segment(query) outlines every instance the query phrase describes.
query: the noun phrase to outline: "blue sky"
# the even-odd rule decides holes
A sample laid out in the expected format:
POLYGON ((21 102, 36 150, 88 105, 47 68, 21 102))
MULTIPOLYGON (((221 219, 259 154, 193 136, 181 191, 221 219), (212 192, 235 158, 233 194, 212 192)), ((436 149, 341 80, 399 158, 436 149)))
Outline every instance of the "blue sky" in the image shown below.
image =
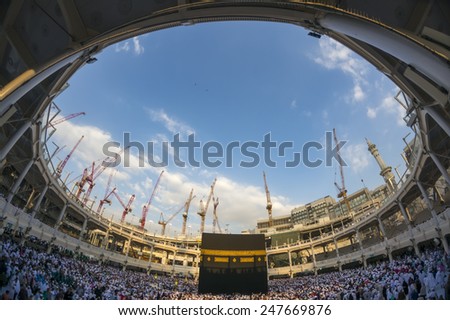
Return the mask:
MULTIPOLYGON (((147 228, 158 233, 161 227, 155 224, 162 210, 168 216, 182 206, 192 186, 197 197, 191 204, 189 224, 193 233, 198 230, 199 218, 196 214, 199 200, 206 197, 212 180, 217 177, 216 194, 221 200, 218 208, 220 224, 233 232, 255 227, 257 219, 266 217, 262 170, 266 171, 274 207, 274 215, 289 214, 293 207, 327 195, 336 196, 335 172, 339 174, 335 167, 307 168, 303 163, 294 168, 285 168, 284 161, 292 159, 292 151, 300 151, 307 141, 325 142, 325 132, 336 128, 339 140, 349 140, 342 150, 342 156, 349 166, 344 169, 347 189, 350 193, 362 188, 361 178, 370 189, 383 183, 376 163, 367 150, 364 137, 373 141, 388 164, 403 172, 405 167, 400 155, 404 143, 402 139, 409 131, 402 120, 403 108, 393 99, 398 90, 385 76, 348 49, 326 37, 319 39, 307 36, 307 30, 289 24, 252 22, 219 22, 168 29, 133 38, 108 48, 96 56, 99 61, 84 67, 69 81, 70 87, 55 100, 64 115, 84 111, 86 115, 58 125, 53 141, 60 146, 68 146, 56 156, 63 158, 83 133, 86 137, 66 167, 63 177, 72 171, 70 180, 92 161, 103 158, 102 145, 109 141, 123 142, 123 133, 128 132, 132 140, 142 142, 153 141, 158 151, 162 141, 171 141, 178 131, 183 140, 192 132, 202 144, 215 140, 225 147, 229 142, 262 141, 268 132, 275 142, 292 141, 294 147, 283 157, 271 156, 278 163, 276 168, 268 167, 263 163, 254 168, 240 168, 238 162, 249 159, 234 152, 233 167, 179 168, 169 164, 161 182, 161 187, 149 213, 147 228)), ((119 168, 113 181, 123 198, 136 193, 133 215, 136 223, 161 168, 137 167, 137 151, 133 149, 132 168, 119 168)), ((107 171, 99 180, 93 192, 99 198, 103 197, 108 176, 107 171)), ((104 213, 119 219, 120 209, 115 202, 104 213)), ((170 232, 175 233, 181 224, 181 215, 173 218, 170 232)), ((324 151, 311 152, 310 159, 325 159, 324 151)), ((208 232, 212 222, 212 205, 206 219, 208 232)), ((201 160, 201 152, 196 152, 196 160, 201 160)), ((260 147, 256 152, 262 156, 263 151, 260 147)))

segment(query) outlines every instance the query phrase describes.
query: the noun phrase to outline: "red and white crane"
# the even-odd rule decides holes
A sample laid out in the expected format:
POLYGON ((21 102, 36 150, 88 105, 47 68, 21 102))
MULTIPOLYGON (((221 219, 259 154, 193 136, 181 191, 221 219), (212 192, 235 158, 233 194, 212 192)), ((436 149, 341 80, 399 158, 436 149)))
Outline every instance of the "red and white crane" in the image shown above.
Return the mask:
MULTIPOLYGON (((343 198, 345 204, 348 210, 348 213, 351 214, 351 211, 350 204, 347 198, 347 190, 345 186, 343 167, 342 161, 339 161, 340 174, 341 178, 341 186, 338 185, 336 181, 334 183, 339 192, 337 196, 339 198, 343 198)), ((333 132, 334 140, 336 148, 336 152, 340 159, 340 149, 337 137, 335 128, 333 128, 333 132)))
POLYGON ((162 176, 164 172, 164 169, 160 174, 156 182, 151 195, 150 195, 149 199, 143 208, 142 213, 141 219, 139 220, 141 228, 144 229, 146 221, 146 218, 152 201, 155 195, 160 182, 162 176))
POLYGON ((92 174, 88 177, 87 181, 89 184, 88 190, 86 192, 84 196, 83 203, 86 204, 89 199, 90 195, 95 184, 96 179, 108 168, 113 166, 116 162, 117 158, 123 153, 125 149, 123 149, 113 157, 108 156, 93 170, 92 174))
POLYGON ((59 163, 56 169, 56 172, 57 176, 60 176, 64 168, 72 155, 84 137, 84 134, 78 141, 64 160, 59 163))
POLYGON ((95 178, 94 176, 97 168, 95 168, 95 162, 93 162, 91 173, 86 177, 86 181, 88 184, 89 185, 88 188, 85 193, 83 199, 83 204, 86 205, 86 204, 89 199, 90 194, 95 184, 94 182, 95 178))
POLYGON ((101 215, 101 211, 105 203, 109 203, 107 204, 111 205, 111 200, 109 200, 109 198, 113 193, 115 191, 116 187, 115 187, 110 191, 109 192, 113 176, 117 170, 113 171, 114 170, 111 170, 107 184, 104 197, 99 201, 99 205, 96 212, 101 215))
POLYGON ((268 224, 269 228, 272 227, 273 222, 272 217, 272 204, 270 194, 267 183, 266 176, 265 172, 263 170, 263 176, 265 188, 266 198, 266 208, 268 212, 268 217, 269 219, 268 224))
POLYGON ((116 191, 116 189, 115 189, 112 191, 115 196, 124 209, 123 214, 122 212, 121 222, 124 222, 126 215, 130 212, 132 212, 132 210, 131 206, 135 198, 135 195, 133 194, 126 205, 125 204, 120 197, 116 191))
POLYGON ((200 202, 200 208, 197 214, 200 215, 201 219, 200 233, 201 235, 204 231, 205 219, 206 215, 212 196, 214 193, 214 189, 217 179, 218 178, 215 178, 210 188, 210 192, 207 200, 206 205, 203 205, 203 201, 201 199, 200 202))
POLYGON ((108 198, 115 192, 116 188, 113 188, 109 193, 105 194, 104 198, 99 201, 99 205, 96 212, 99 214, 102 214, 101 210, 102 210, 105 203, 111 205, 111 200, 108 198))
POLYGON ((213 197, 213 233, 217 232, 216 231, 216 224, 220 233, 222 233, 222 231, 218 220, 217 209, 217 208, 219 204, 219 198, 217 197, 218 198, 213 197))
POLYGON ((158 222, 162 227, 161 231, 161 235, 164 236, 165 234, 166 227, 169 222, 178 214, 185 208, 185 204, 183 204, 183 206, 173 214, 166 220, 164 220, 164 214, 161 212, 159 221, 158 222))
POLYGON ((85 112, 77 112, 79 113, 74 113, 69 115, 62 118, 60 118, 48 123, 47 125, 47 129, 49 127, 53 127, 61 123, 79 116, 81 115, 85 115, 85 112))
POLYGON ((88 172, 88 168, 83 169, 83 173, 80 181, 76 183, 76 185, 78 188, 76 195, 76 198, 79 199, 82 192, 86 190, 83 189, 86 182, 91 181, 93 180, 93 176, 95 171, 95 162, 93 162, 91 168, 91 173, 88 172))
POLYGON ((182 216, 183 216, 182 232, 181 232, 183 236, 185 235, 186 231, 186 227, 188 215, 188 213, 190 206, 191 201, 196 197, 194 196, 193 195, 194 188, 193 190, 192 188, 189 196, 186 202, 184 207, 185 209, 182 216))

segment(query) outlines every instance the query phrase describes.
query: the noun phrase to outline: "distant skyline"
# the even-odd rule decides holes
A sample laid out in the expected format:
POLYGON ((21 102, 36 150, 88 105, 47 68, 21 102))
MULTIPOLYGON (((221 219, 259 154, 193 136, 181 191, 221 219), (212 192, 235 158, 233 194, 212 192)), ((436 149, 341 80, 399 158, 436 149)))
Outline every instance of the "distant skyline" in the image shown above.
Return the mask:
MULTIPOLYGON (((184 142, 191 133, 202 143, 213 141, 225 146, 234 141, 262 141, 268 133, 278 144, 291 141, 296 149, 287 149, 284 157, 277 156, 274 149, 270 156, 279 163, 293 158, 293 152, 301 152, 304 144, 314 140, 324 145, 326 134, 335 128, 339 139, 348 141, 340 151, 348 166, 344 170, 347 191, 352 193, 363 187, 361 178, 370 190, 384 183, 375 160, 370 154, 364 138, 368 138, 376 145, 387 164, 403 173, 405 165, 400 155, 405 144, 402 139, 410 132, 403 121, 404 111, 394 98, 399 90, 388 78, 347 48, 325 36, 320 39, 309 37, 305 29, 288 24, 261 22, 217 22, 163 30, 133 38, 109 47, 96 56, 98 62, 85 66, 69 80, 70 87, 55 100, 64 115, 82 111, 87 114, 60 124, 51 140, 59 146, 68 145, 56 156, 63 159, 82 134, 86 136, 62 173, 63 179, 70 172, 69 182, 93 161, 103 159, 102 148, 109 141, 123 141, 124 134, 128 132, 130 140, 142 143, 153 142, 157 156, 163 142, 170 142, 177 133, 184 142)), ((217 177, 216 196, 220 198, 218 210, 220 224, 235 233, 256 227, 256 219, 267 217, 266 204, 262 171, 266 172, 272 199, 274 216, 289 214, 294 207, 328 195, 336 198, 337 191, 333 181, 340 183, 339 166, 309 168, 302 163, 294 168, 269 167, 262 162, 254 168, 239 168, 239 162, 252 159, 233 150, 233 167, 220 166, 213 168, 204 165, 181 168, 170 164, 165 170, 158 193, 149 211, 146 228, 158 234, 161 228, 157 223, 161 211, 167 218, 181 207, 193 187, 196 197, 191 205, 188 223, 193 234, 199 229, 200 217, 196 214, 200 199, 206 200, 212 180, 217 177)), ((117 169, 113 182, 124 199, 135 193, 134 211, 126 219, 138 223, 142 209, 162 168, 151 167, 148 163, 140 169, 137 148, 131 148, 131 167, 117 169)), ((105 193, 108 169, 99 179, 92 194, 98 201, 105 193)), ((105 211, 105 215, 120 219, 121 210, 116 200, 105 211)), ((180 213, 166 230, 170 233, 179 232, 182 218, 180 213)), ((206 231, 212 231, 212 203, 206 218, 206 231)), ((310 153, 310 159, 324 159, 323 149, 310 153)), ((262 157, 262 150, 252 150, 262 157)), ((197 159, 202 159, 201 154, 196 152, 197 159)))

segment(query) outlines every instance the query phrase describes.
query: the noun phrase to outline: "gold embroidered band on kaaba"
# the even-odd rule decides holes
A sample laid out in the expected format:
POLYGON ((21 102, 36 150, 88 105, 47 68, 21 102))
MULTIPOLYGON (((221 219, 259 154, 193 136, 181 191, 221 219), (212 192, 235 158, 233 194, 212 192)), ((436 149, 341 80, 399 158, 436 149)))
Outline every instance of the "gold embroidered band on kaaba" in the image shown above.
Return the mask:
POLYGON ((215 256, 229 256, 227 257, 236 256, 265 256, 267 251, 263 250, 220 250, 202 249, 201 252, 202 255, 215 256))
POLYGON ((264 263, 266 260, 266 250, 223 250, 201 249, 201 255, 200 260, 209 263, 257 263, 264 263))

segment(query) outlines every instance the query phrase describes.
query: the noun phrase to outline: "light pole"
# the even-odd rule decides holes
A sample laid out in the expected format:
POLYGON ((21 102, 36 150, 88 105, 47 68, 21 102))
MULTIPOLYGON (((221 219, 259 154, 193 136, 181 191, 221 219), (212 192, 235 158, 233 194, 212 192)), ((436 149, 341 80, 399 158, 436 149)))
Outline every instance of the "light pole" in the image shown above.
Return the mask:
POLYGON ((413 151, 410 145, 406 140, 406 139, 410 134, 409 132, 407 135, 402 138, 402 139, 404 142, 406 146, 411 154, 412 156, 413 152, 413 151))
POLYGON ((371 201, 373 207, 374 205, 375 207, 374 201, 371 194, 370 190, 368 190, 365 184, 363 179, 361 179, 361 181, 365 189, 367 189, 368 193, 369 200, 371 201))
POLYGON ((92 212, 92 208, 97 198, 97 196, 94 196, 94 200, 92 200, 91 204, 90 209, 92 212))
POLYGON ((400 166, 401 165, 399 165, 394 168, 394 169, 399 179, 399 184, 402 180, 402 177, 401 177, 399 172, 398 169, 400 166))
POLYGON ((150 225, 148 229, 150 234, 151 234, 151 226, 153 226, 154 221, 153 220, 149 220, 148 222, 150 225))

